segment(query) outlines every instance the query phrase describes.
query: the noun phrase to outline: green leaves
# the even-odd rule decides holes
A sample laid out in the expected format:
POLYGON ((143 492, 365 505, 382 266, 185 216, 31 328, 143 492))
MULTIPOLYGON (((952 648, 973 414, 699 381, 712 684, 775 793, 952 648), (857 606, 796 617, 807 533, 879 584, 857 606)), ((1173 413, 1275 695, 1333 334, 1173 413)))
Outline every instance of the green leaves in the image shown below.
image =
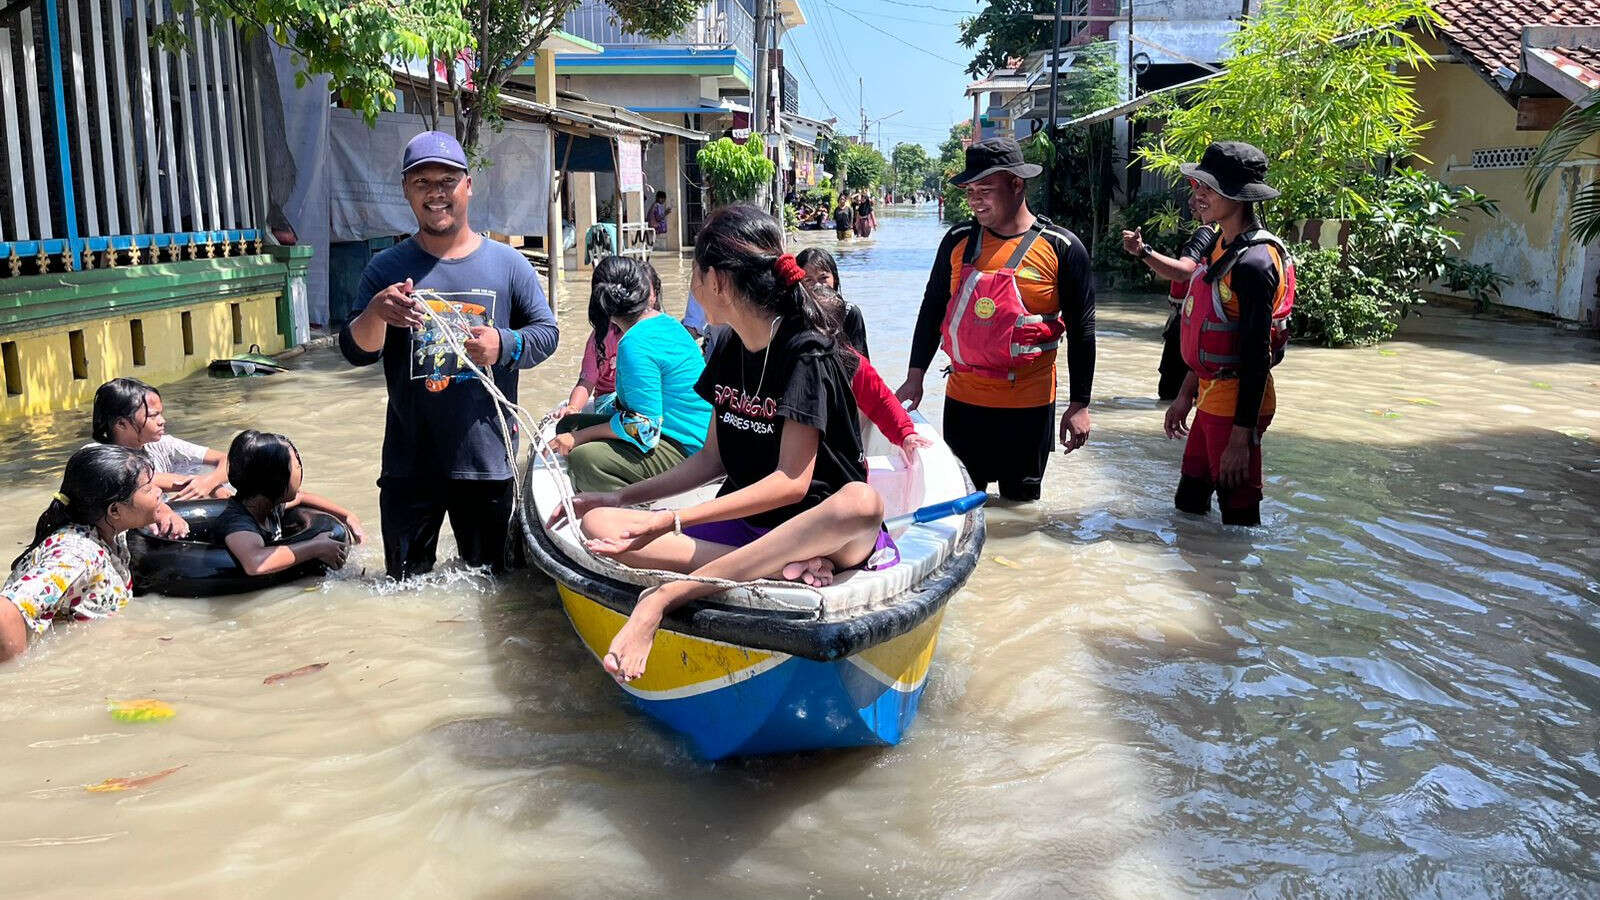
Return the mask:
POLYGON ((1405 73, 1433 63, 1405 28, 1414 24, 1425 30, 1442 22, 1427 0, 1282 0, 1264 6, 1229 42, 1234 53, 1224 73, 1193 90, 1187 97, 1166 97, 1146 108, 1145 117, 1166 119, 1166 126, 1138 151, 1148 166, 1175 177, 1180 163, 1197 160, 1213 140, 1244 140, 1262 148, 1272 162, 1268 180, 1284 193, 1273 207, 1283 218, 1344 218, 1355 214, 1363 205, 1356 187, 1379 159, 1407 157, 1428 125, 1416 121, 1421 109, 1413 94, 1413 79, 1405 73))
MULTIPOLYGON (((1576 105, 1568 109, 1538 148, 1531 160, 1526 183, 1528 197, 1534 210, 1549 181, 1582 146, 1600 136, 1600 88, 1585 97, 1586 106, 1576 105)), ((1569 212, 1573 240, 1580 245, 1600 238, 1600 181, 1594 181, 1576 190, 1569 212)))
POLYGON ((736 143, 730 138, 724 137, 708 144, 697 153, 697 161, 710 191, 713 205, 720 206, 755 200, 761 187, 772 179, 776 167, 765 154, 764 145, 759 136, 753 136, 743 144, 736 143))

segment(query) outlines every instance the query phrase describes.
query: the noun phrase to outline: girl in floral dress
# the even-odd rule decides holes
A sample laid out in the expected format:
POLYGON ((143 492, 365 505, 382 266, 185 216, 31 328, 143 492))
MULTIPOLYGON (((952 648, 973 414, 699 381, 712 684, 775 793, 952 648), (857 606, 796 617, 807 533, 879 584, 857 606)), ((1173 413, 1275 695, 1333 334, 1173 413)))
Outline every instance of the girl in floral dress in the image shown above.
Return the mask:
POLYGON ((30 637, 45 632, 55 622, 101 618, 118 612, 133 595, 124 531, 154 524, 162 500, 149 460, 121 446, 96 444, 80 449, 68 460, 61 487, 37 522, 33 543, 13 562, 11 573, 0 589, 0 663, 25 653, 30 637))

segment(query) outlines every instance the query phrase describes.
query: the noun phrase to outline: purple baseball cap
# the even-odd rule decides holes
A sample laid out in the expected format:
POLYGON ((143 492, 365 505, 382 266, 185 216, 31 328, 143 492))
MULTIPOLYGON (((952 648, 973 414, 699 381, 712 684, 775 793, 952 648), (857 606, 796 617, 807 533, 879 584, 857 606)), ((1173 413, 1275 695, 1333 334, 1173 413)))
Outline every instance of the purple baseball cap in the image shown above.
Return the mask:
POLYGON ((427 131, 418 134, 408 142, 404 152, 402 175, 421 165, 436 164, 467 171, 468 167, 466 156, 460 144, 452 135, 437 131, 427 131))

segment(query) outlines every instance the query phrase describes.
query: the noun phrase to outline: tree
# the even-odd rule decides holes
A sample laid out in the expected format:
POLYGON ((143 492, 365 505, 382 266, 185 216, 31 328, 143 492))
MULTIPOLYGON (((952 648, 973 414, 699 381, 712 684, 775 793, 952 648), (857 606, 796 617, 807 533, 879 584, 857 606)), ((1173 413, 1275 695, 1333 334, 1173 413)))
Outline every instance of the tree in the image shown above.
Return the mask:
MULTIPOLYGON (((1600 136, 1600 89, 1596 89, 1567 111, 1547 135, 1531 160, 1527 178, 1528 197, 1535 210, 1540 196, 1550 180, 1568 159, 1584 144, 1600 136)), ((1600 179, 1590 182, 1575 194, 1569 210, 1571 234, 1577 245, 1600 239, 1600 179)))
POLYGON ((753 135, 741 145, 726 136, 708 144, 697 153, 697 162, 707 183, 713 206, 720 206, 755 200, 763 186, 771 182, 776 165, 766 156, 764 143, 759 136, 753 135))
POLYGON ((1053 22, 1046 20, 1033 20, 1035 13, 1053 13, 1055 0, 990 0, 986 8, 973 18, 962 20, 959 24, 959 41, 963 47, 979 49, 966 69, 968 75, 977 78, 994 69, 1004 67, 1008 60, 1048 46, 1053 37, 1053 22))
MULTIPOLYGON (((500 125, 500 97, 504 86, 580 0, 406 0, 397 4, 384 0, 193 0, 196 12, 204 17, 235 22, 248 34, 262 30, 296 54, 298 84, 313 75, 330 75, 331 89, 345 105, 360 111, 369 123, 395 106, 393 67, 425 61, 429 79, 428 96, 416 98, 424 116, 436 129, 446 105, 455 110, 454 132, 469 154, 475 151, 484 124, 500 125)), ((608 0, 618 22, 628 30, 659 39, 688 24, 702 4, 697 0, 608 0)), ((155 38, 165 46, 186 46, 189 40, 169 21, 155 38)))
POLYGON ((1271 162, 1271 181, 1284 195, 1273 207, 1285 217, 1348 217, 1365 205, 1357 188, 1378 164, 1409 156, 1428 125, 1416 122, 1420 111, 1409 72, 1433 62, 1406 28, 1416 25, 1426 32, 1443 22, 1428 0, 1281 0, 1267 5, 1229 40, 1233 55, 1223 73, 1179 99, 1167 98, 1148 107, 1147 117, 1165 119, 1166 125, 1137 152, 1154 170, 1175 176, 1181 163, 1198 160, 1210 141, 1243 140, 1262 148, 1271 162))
POLYGON ((943 216, 946 222, 959 222, 971 218, 971 211, 966 201, 963 189, 948 182, 950 178, 965 168, 965 149, 972 136, 971 122, 964 121, 952 126, 948 138, 939 145, 941 154, 937 164, 942 177, 940 187, 943 197, 943 216))
POLYGON ((933 162, 922 144, 900 143, 894 147, 891 153, 891 170, 894 176, 894 182, 901 191, 914 191, 922 188, 933 162))
POLYGON ((829 143, 824 155, 825 167, 834 174, 843 173, 842 189, 848 191, 864 190, 883 183, 889 168, 888 162, 879 151, 870 145, 856 142, 844 137, 834 137, 829 143))

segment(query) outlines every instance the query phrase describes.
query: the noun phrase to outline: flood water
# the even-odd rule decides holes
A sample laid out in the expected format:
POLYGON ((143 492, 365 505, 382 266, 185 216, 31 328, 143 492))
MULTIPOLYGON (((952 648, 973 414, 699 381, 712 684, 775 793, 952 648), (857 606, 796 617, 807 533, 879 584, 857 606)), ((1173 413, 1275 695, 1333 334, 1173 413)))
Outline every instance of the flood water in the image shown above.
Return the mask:
MULTIPOLYGON (((1593 896, 1600 891, 1600 351, 1592 339, 1430 307, 1383 348, 1336 351, 1295 347, 1278 373, 1279 412, 1265 443, 1269 486, 1261 529, 1230 529, 1170 509, 1181 446, 1164 438, 1154 390, 1162 300, 1102 296, 1092 443, 1052 462, 1041 503, 991 510, 984 562, 950 607, 920 718, 902 746, 704 764, 635 712, 572 633, 547 582, 526 574, 498 582, 450 571, 401 588, 379 582, 381 550, 361 547, 338 581, 216 601, 144 598, 107 622, 58 629, 0 674, 0 895, 11 897, 774 897, 1593 896), (106 701, 149 697, 172 704, 174 719, 137 725, 112 720, 106 701), (91 794, 84 785, 185 767, 139 790, 91 794), (264 677, 320 661, 325 670, 267 686, 264 677)), ((353 370, 327 348, 295 359, 291 375, 240 381, 187 380, 164 390, 172 433, 220 448, 243 426, 288 432, 304 454, 307 487, 354 508, 377 534, 376 472, 385 398, 379 369, 353 370)), ((928 208, 886 211, 874 239, 840 243, 845 294, 865 309, 877 368, 896 386, 940 227, 928 208)), ((14 556, 88 426, 87 410, 8 429, 0 453, 0 550, 14 556)), ((522 377, 524 403, 540 411, 565 396, 576 373, 586 291, 568 291, 558 357, 522 377)), ((669 310, 681 310, 687 265, 665 262, 669 310)), ((942 404, 930 376, 929 415, 942 404)))

